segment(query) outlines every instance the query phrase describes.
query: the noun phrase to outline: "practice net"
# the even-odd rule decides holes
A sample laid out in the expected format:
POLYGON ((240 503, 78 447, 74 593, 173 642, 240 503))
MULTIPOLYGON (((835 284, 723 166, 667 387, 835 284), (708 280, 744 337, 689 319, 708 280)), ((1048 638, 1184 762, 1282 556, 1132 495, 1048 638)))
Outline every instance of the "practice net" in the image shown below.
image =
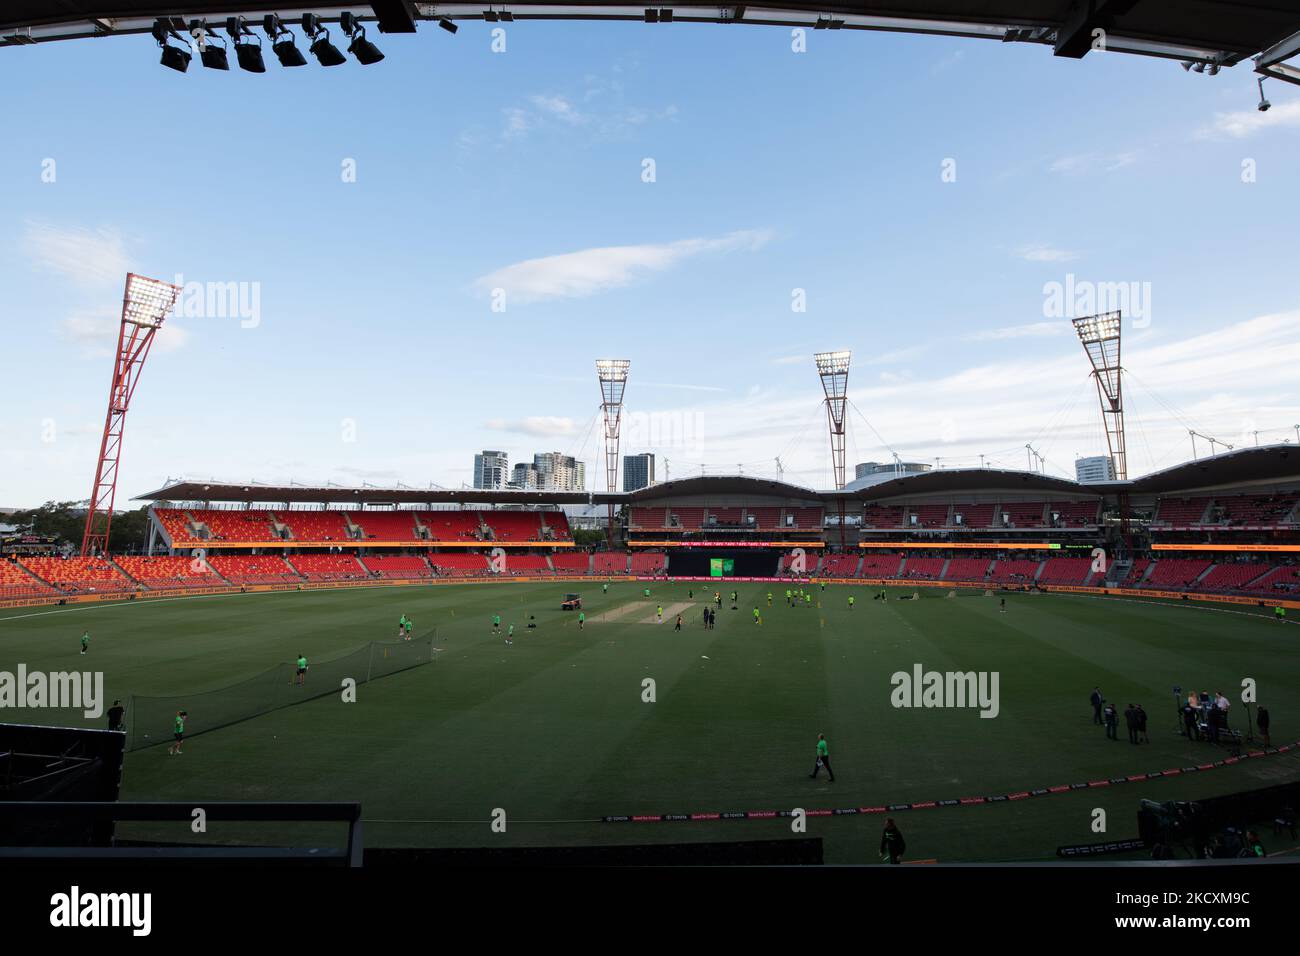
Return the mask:
POLYGON ((309 662, 305 683, 297 686, 295 663, 283 663, 244 681, 219 689, 186 695, 166 696, 131 695, 127 714, 129 725, 128 750, 136 750, 172 740, 175 717, 179 711, 186 710, 185 734, 187 738, 259 716, 283 707, 343 691, 343 681, 350 677, 358 685, 432 661, 437 651, 433 646, 436 631, 408 640, 372 642, 340 657, 320 662, 309 662))

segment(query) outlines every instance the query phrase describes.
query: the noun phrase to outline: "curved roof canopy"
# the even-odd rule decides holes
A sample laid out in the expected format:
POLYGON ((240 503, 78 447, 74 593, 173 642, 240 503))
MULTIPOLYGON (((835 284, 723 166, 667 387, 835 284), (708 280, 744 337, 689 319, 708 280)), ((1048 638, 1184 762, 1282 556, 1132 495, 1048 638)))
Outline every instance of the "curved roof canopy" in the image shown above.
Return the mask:
POLYGON ((687 22, 776 25, 958 36, 1045 45, 1060 57, 1082 58, 1103 41, 1105 50, 1227 66, 1258 55, 1257 70, 1292 81, 1300 80, 1300 71, 1280 63, 1297 52, 1300 8, 1277 0, 923 0, 811 3, 804 0, 778 0, 741 4, 665 3, 655 6, 606 0, 569 0, 560 3, 514 0, 504 3, 428 3, 405 0, 341 3, 268 2, 261 0, 8 0, 0 5, 0 45, 149 32, 160 17, 182 34, 197 19, 220 31, 228 17, 241 16, 258 29, 264 15, 274 13, 293 29, 304 13, 316 14, 324 24, 337 23, 345 12, 377 25, 380 33, 414 32, 421 21, 561 19, 633 20, 656 24, 687 22))

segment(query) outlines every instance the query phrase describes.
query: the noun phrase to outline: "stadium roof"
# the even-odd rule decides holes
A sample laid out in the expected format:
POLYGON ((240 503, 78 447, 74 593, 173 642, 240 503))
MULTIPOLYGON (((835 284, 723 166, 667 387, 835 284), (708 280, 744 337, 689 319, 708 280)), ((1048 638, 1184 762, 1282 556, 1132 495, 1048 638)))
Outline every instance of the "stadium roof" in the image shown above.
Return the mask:
POLYGON ((742 495, 765 496, 820 501, 825 494, 811 488, 773 480, 741 475, 697 476, 658 483, 630 493, 626 496, 633 504, 666 497, 742 495))
POLYGON ((1300 8, 1274 0, 924 0, 889 0, 885 2, 810 2, 803 0, 776 0, 738 5, 675 3, 655 7, 612 0, 570 0, 560 3, 517 0, 505 3, 425 3, 412 0, 383 0, 338 4, 244 0, 9 0, 0 6, 0 45, 149 32, 156 18, 168 18, 182 34, 191 20, 205 19, 218 29, 229 15, 243 15, 255 26, 265 14, 274 13, 289 23, 310 11, 327 23, 336 23, 345 10, 364 20, 377 21, 380 33, 414 32, 420 20, 580 19, 763 24, 959 36, 1049 45, 1057 56, 1080 58, 1094 48, 1097 30, 1105 31, 1105 50, 1227 65, 1264 53, 1256 68, 1262 72, 1279 68, 1300 78, 1300 71, 1280 64, 1295 52, 1300 30, 1300 8))
MULTIPOLYGON (((1300 448, 1293 444, 1272 445, 1239 449, 1184 463, 1143 476, 1128 483, 1129 491, 1136 493, 1167 493, 1225 486, 1300 481, 1300 448)), ((1120 490, 1122 483, 1110 483, 1103 487, 1108 491, 1120 490)))
POLYGON ((982 468, 965 469, 942 469, 910 474, 862 487, 846 489, 842 492, 828 492, 824 495, 830 499, 845 497, 856 500, 876 500, 906 495, 1003 490, 1034 492, 1051 492, 1078 495, 1099 495, 1103 493, 1097 486, 1045 475, 1035 472, 982 468))
MULTIPOLYGON (((493 504, 586 504, 595 501, 604 503, 610 496, 583 491, 557 491, 429 488, 423 489, 400 486, 392 488, 342 486, 328 483, 324 485, 246 483, 178 479, 170 481, 160 489, 133 497, 139 501, 206 501, 264 503, 298 503, 405 504, 456 503, 493 504)), ((626 497, 616 493, 617 501, 626 497)))

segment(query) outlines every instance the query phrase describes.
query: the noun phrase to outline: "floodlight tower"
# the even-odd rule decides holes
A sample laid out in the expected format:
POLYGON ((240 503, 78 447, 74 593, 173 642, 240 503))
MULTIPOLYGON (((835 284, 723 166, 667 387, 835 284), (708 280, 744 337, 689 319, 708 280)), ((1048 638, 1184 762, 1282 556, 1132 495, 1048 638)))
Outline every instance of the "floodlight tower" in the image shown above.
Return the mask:
POLYGON ((106 551, 113 512, 125 417, 135 388, 154 337, 182 290, 175 285, 129 273, 126 278, 119 336, 103 434, 86 520, 81 555, 88 556, 106 551), (105 518, 103 532, 98 532, 95 525, 96 515, 102 512, 105 518))
MULTIPOLYGON (((815 353, 814 358, 823 387, 824 392, 830 438, 835 490, 842 491, 845 484, 845 430, 847 395, 847 381, 852 351, 842 351, 815 353)), ((846 546, 845 512, 846 508, 844 497, 839 497, 839 525, 841 549, 846 546)))
MULTIPOLYGON (((605 430, 605 448, 607 479, 607 491, 613 494, 617 489, 619 440, 623 399, 630 363, 627 359, 600 359, 595 362, 602 395, 602 408, 605 430)), ((608 504, 608 541, 612 547, 614 536, 614 521, 615 507, 612 499, 608 504)))
POLYGON ((846 389, 851 356, 851 351, 815 353, 814 358, 824 391, 830 437, 835 486, 836 490, 843 489, 845 482, 845 413, 847 400, 846 389))
POLYGON ((1122 319, 1119 310, 1071 320, 1091 363, 1096 383, 1105 431, 1116 480, 1127 481, 1126 449, 1122 398, 1121 365, 1121 341, 1122 319))

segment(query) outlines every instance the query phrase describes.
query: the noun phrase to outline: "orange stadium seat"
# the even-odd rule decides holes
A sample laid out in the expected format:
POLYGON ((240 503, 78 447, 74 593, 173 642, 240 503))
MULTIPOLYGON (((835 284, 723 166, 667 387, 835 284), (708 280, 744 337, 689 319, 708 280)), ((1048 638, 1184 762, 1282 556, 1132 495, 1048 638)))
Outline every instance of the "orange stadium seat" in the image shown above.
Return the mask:
POLYGON ((461 577, 484 576, 488 574, 488 559, 482 554, 451 552, 441 552, 428 555, 428 559, 436 577, 461 577))
POLYGON ((162 527, 175 545, 185 544, 199 540, 196 536, 195 532, 190 523, 190 518, 188 512, 177 509, 166 509, 158 508, 155 512, 162 527))
POLYGON ((220 586, 222 582, 204 560, 185 556, 120 556, 114 561, 127 575, 151 589, 205 587, 220 586))
POLYGON ((489 511, 482 513, 482 520, 494 531, 493 540, 510 542, 515 541, 542 541, 541 520, 538 512, 518 511, 489 511))
POLYGON ((1092 575, 1092 560, 1088 558, 1051 558, 1045 561, 1038 578, 1038 583, 1045 585, 1083 585, 1092 575))
POLYGON ((911 579, 938 580, 944 568, 945 559, 941 558, 918 557, 908 556, 901 573, 903 579, 911 579))
POLYGON ((277 519, 288 527, 294 541, 306 542, 337 541, 341 542, 351 540, 343 512, 323 510, 312 511, 303 510, 276 512, 277 519))
POLYGON ((941 579, 951 581, 989 581, 988 572, 992 562, 986 558, 955 558, 950 560, 941 579))
POLYGON ((417 512, 420 522, 427 527, 435 541, 463 541, 486 540, 483 536, 479 512, 448 509, 430 512, 426 511, 417 512))
POLYGON ((29 570, 48 583, 65 592, 80 591, 111 592, 135 590, 137 585, 108 561, 102 558, 78 557, 63 558, 49 557, 30 557, 21 559, 21 563, 29 570))
POLYGON ((615 551, 617 552, 596 552, 593 556, 593 571, 597 574, 627 574, 629 560, 626 552, 615 551))
POLYGON ((1155 565, 1143 586, 1150 588, 1189 589, 1195 587, 1197 577, 1211 566, 1211 562, 1203 559, 1180 559, 1160 558, 1155 565))
POLYGON ((997 561, 988 580, 998 583, 1023 585, 1034 583, 1040 561, 1025 559, 1003 559, 997 561))
POLYGON ((364 538, 369 540, 403 542, 418 542, 415 523, 416 512, 399 510, 383 511, 374 511, 348 512, 348 518, 362 529, 364 538))
POLYGON ((299 554, 288 558, 289 564, 309 581, 331 581, 364 579, 370 576, 354 555, 332 554, 299 554))
POLYGON ((630 568, 633 575, 652 575, 662 573, 666 566, 666 556, 664 552, 634 552, 631 556, 630 568))
POLYGON ((262 510, 189 509, 188 513, 194 521, 206 525, 211 535, 211 539, 232 542, 245 541, 270 542, 280 540, 275 534, 271 521, 273 512, 262 510))
POLYGON ((365 556, 361 558, 363 565, 378 577, 393 579, 418 579, 431 577, 433 573, 427 562, 420 556, 365 556))
POLYGON ((551 562, 557 575, 585 575, 591 572, 591 556, 585 552, 554 553, 551 557, 551 562))
POLYGON ((818 573, 823 576, 844 578, 858 576, 858 567, 861 556, 853 553, 843 554, 828 554, 823 557, 818 573))
POLYGON ((0 600, 20 600, 57 594, 56 589, 32 576, 25 568, 13 561, 6 559, 0 559, 0 600))
POLYGON ((286 561, 283 557, 276 555, 229 555, 219 554, 209 556, 208 561, 215 571, 232 584, 260 584, 297 583, 303 580, 286 561))
POLYGON ((867 578, 898 578, 903 558, 902 553, 868 553, 863 555, 863 561, 860 576, 867 578))

